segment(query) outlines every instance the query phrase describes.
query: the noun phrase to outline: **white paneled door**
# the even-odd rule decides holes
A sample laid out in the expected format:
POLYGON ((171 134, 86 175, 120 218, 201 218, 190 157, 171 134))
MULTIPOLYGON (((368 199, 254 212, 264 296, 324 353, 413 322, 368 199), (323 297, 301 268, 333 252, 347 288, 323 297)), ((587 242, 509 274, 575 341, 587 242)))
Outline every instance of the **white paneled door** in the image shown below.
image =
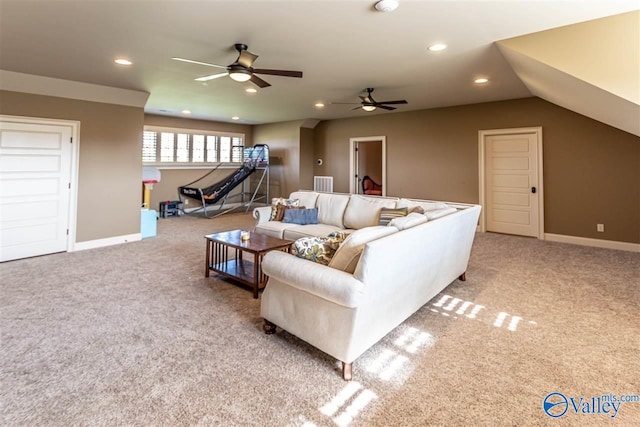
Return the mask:
POLYGON ((486 226, 487 231, 528 236, 539 237, 539 208, 540 198, 538 168, 538 152, 538 135, 534 133, 490 135, 485 136, 485 189, 486 197, 485 204, 486 226))
POLYGON ((12 122, 0 120, 0 262, 58 252, 66 251, 68 246, 72 144, 73 128, 69 126, 12 122))

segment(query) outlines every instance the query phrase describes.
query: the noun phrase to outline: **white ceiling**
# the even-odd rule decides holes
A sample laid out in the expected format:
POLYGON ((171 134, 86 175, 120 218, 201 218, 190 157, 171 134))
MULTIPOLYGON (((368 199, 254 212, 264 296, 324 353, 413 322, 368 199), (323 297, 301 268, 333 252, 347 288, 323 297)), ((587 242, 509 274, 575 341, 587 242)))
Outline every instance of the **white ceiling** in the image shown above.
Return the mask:
POLYGON ((253 124, 302 119, 327 119, 390 113, 379 110, 373 113, 351 110, 355 105, 331 105, 330 102, 356 102, 365 87, 375 87, 374 97, 377 101, 407 99, 408 105, 399 105, 397 112, 526 97, 532 94, 514 72, 493 42, 539 31, 639 9, 640 0, 616 0, 441 1, 400 0, 400 7, 392 13, 378 13, 370 0, 287 1, 149 0, 110 1, 106 0, 0 0, 0 69, 16 72, 149 92, 145 112, 180 116, 183 109, 192 110, 190 117, 231 122, 231 116, 240 116, 239 122, 253 124), (237 83, 226 77, 210 81, 206 86, 192 79, 214 73, 219 69, 172 61, 175 56, 223 65, 231 64, 237 57, 233 43, 248 43, 249 50, 259 56, 253 67, 304 71, 303 79, 260 75, 273 86, 249 95, 243 90, 252 83, 237 83), (429 53, 426 48, 434 42, 444 42, 450 47, 443 52, 429 53), (128 68, 114 64, 113 58, 128 57, 135 63, 128 68), (474 85, 472 80, 485 75, 491 82, 482 86, 474 85), (327 103, 321 111, 312 106, 319 101, 327 103))

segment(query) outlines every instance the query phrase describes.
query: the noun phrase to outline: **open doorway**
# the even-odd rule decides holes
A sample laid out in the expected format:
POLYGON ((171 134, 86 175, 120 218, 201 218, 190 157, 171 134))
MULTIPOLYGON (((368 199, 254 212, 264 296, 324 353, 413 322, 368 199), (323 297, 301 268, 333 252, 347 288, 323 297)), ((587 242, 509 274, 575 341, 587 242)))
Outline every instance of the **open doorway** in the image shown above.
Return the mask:
POLYGON ((367 176, 368 188, 374 188, 375 192, 370 194, 382 195, 386 195, 386 136, 375 136, 373 137, 360 137, 350 138, 350 193, 355 194, 364 194, 363 181, 367 176))

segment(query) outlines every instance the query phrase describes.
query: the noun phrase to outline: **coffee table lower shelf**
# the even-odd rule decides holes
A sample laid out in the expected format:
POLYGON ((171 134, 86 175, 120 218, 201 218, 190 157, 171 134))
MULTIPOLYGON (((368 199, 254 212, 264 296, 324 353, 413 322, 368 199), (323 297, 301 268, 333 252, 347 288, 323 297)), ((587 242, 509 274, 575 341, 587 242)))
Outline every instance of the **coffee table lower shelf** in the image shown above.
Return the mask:
POLYGON ((240 229, 205 236, 206 242, 206 254, 205 277, 209 277, 211 271, 248 286, 252 288, 254 298, 258 298, 258 292, 266 286, 267 276, 262 272, 261 263, 264 255, 271 250, 279 250, 289 252, 292 241, 275 238, 251 232, 249 241, 242 241, 240 229), (245 253, 253 255, 247 257, 245 253), (253 257, 253 261, 246 259, 253 257))
MULTIPOLYGON (((255 281, 255 263, 251 261, 242 259, 232 259, 225 262, 221 262, 210 266, 210 270, 216 273, 227 277, 236 281, 240 282, 253 288, 255 281)), ((262 290, 262 287, 258 288, 262 290)))

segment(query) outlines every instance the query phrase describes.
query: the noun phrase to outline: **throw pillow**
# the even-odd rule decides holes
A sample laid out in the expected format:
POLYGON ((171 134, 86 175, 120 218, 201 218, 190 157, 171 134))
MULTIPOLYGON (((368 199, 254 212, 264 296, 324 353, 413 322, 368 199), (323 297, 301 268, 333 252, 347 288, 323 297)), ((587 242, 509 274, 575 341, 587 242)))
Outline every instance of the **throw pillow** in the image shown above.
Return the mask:
POLYGON ((305 209, 287 208, 284 211, 284 215, 282 221, 284 223, 289 223, 301 225, 312 224, 318 224, 318 208, 309 209, 305 209))
POLYGON ((271 215, 269 221, 278 221, 283 218, 276 219, 278 212, 278 205, 289 206, 299 206, 299 199, 273 198, 272 203, 271 215))
POLYGON ((408 207, 402 208, 382 208, 380 212, 378 225, 385 226, 389 224, 391 220, 396 218, 403 217, 407 216, 408 212, 408 207))
POLYGON ((303 209, 306 207, 302 206, 286 206, 282 204, 278 204, 276 209, 276 213, 274 217, 273 221, 283 221, 284 215, 286 210, 289 209, 303 209))
POLYGON ((341 243, 347 238, 348 234, 343 232, 334 232, 325 237, 307 237, 296 240, 292 246, 292 254, 298 257, 322 264, 327 266, 341 243))
POLYGON ((425 211, 421 206, 417 205, 409 209, 408 213, 411 214, 411 213, 424 214, 425 212, 425 211))

